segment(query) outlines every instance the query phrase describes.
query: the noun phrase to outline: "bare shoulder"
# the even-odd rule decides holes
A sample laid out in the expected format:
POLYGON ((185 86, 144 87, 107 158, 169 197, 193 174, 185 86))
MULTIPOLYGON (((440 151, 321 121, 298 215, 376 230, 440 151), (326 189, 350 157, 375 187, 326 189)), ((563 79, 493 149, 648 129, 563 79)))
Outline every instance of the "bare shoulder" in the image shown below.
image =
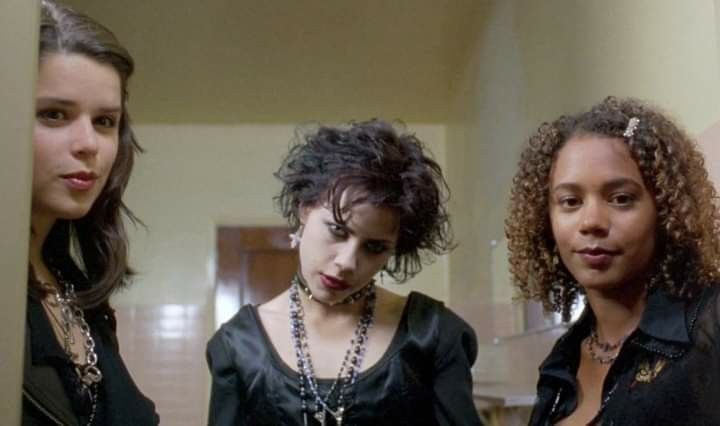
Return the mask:
POLYGON ((383 318, 390 322, 395 322, 399 320, 403 312, 408 299, 406 296, 401 295, 380 287, 376 289, 377 298, 376 305, 376 313, 379 318, 383 318))
POLYGON ((288 292, 287 290, 272 299, 262 304, 257 307, 258 314, 264 323, 272 323, 279 320, 285 321, 289 316, 289 311, 288 292))

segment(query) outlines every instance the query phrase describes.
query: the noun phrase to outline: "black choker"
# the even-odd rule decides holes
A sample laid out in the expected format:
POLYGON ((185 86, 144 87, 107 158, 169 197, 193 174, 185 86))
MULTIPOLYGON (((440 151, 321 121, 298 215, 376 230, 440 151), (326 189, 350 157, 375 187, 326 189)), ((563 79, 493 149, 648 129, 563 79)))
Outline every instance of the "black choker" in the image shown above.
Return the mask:
POLYGON ((365 285, 364 287, 340 301, 335 303, 327 303, 319 300, 314 297, 310 288, 306 284, 298 272, 293 278, 291 282, 296 283, 302 291, 310 300, 314 300, 320 303, 332 306, 338 305, 353 304, 357 301, 365 298, 374 286, 374 280, 371 280, 369 284, 365 285))

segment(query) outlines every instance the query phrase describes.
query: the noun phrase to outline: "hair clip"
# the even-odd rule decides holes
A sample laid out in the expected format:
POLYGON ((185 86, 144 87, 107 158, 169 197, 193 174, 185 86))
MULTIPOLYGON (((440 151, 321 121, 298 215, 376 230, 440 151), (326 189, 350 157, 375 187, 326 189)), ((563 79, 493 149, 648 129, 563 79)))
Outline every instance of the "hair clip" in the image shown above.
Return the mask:
POLYGON ((640 122, 640 121, 637 117, 633 117, 629 119, 628 124, 626 128, 623 133, 623 136, 628 139, 633 137, 636 130, 640 122))

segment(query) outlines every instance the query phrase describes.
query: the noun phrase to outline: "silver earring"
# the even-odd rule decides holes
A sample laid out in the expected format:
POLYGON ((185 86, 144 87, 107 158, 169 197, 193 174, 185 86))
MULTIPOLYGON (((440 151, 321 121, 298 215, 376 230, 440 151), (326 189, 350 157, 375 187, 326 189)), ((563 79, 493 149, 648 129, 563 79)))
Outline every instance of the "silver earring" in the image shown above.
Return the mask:
POLYGON ((297 248, 300 244, 303 227, 303 225, 300 225, 296 231, 292 233, 289 234, 290 242, 290 248, 293 249, 297 248))

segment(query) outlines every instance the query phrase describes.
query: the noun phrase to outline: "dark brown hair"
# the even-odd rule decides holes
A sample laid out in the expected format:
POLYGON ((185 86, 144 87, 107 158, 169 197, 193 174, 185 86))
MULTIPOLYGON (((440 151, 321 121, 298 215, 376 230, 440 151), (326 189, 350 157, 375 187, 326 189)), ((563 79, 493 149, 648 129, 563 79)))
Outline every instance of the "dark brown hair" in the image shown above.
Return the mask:
MULTIPOLYGON (((119 42, 112 32, 92 19, 52 0, 42 0, 39 41, 39 61, 52 54, 80 54, 99 63, 111 66, 119 74, 122 93, 122 110, 119 126, 119 142, 117 155, 105 186, 86 216, 77 220, 57 220, 43 245, 43 255, 51 266, 61 269, 69 262, 81 269, 92 285, 87 289, 78 293, 79 303, 86 308, 93 307, 107 301, 113 290, 126 284, 132 272, 128 266, 128 239, 123 223, 123 215, 135 223, 137 219, 123 202, 122 197, 129 180, 136 152, 142 151, 133 133, 127 108, 128 94, 128 81, 134 70, 134 61, 128 52, 119 42), (69 253, 71 244, 79 250, 81 265, 76 265, 69 253)), ((31 289, 37 290, 37 286, 31 277, 31 289)))
POLYGON ((720 227, 716 192, 708 177, 702 154, 687 134, 661 111, 638 100, 609 97, 589 110, 572 116, 562 116, 551 123, 542 123, 522 152, 518 171, 513 180, 509 213, 505 226, 510 256, 510 269, 513 281, 523 298, 541 300, 546 310, 560 312, 567 320, 572 305, 582 290, 562 262, 556 262, 554 241, 549 218, 549 178, 554 159, 567 140, 576 136, 595 135, 624 139, 655 202, 657 213, 657 235, 655 253, 650 272, 649 288, 661 288, 676 296, 689 297, 716 281, 720 273, 720 242, 718 238, 720 227), (639 125, 631 137, 622 136, 632 117, 639 119, 639 125))
POLYGON ((337 222, 344 223, 343 213, 349 206, 364 203, 391 208, 399 213, 400 226, 398 241, 393 257, 384 268, 397 282, 404 282, 420 271, 423 263, 429 262, 435 256, 446 252, 452 247, 452 234, 446 207, 449 191, 440 167, 427 153, 421 141, 414 134, 398 132, 389 122, 376 119, 364 122, 352 123, 345 127, 320 126, 316 130, 299 135, 275 176, 283 182, 282 191, 275 199, 282 213, 292 227, 299 226, 299 206, 329 205, 337 222))

